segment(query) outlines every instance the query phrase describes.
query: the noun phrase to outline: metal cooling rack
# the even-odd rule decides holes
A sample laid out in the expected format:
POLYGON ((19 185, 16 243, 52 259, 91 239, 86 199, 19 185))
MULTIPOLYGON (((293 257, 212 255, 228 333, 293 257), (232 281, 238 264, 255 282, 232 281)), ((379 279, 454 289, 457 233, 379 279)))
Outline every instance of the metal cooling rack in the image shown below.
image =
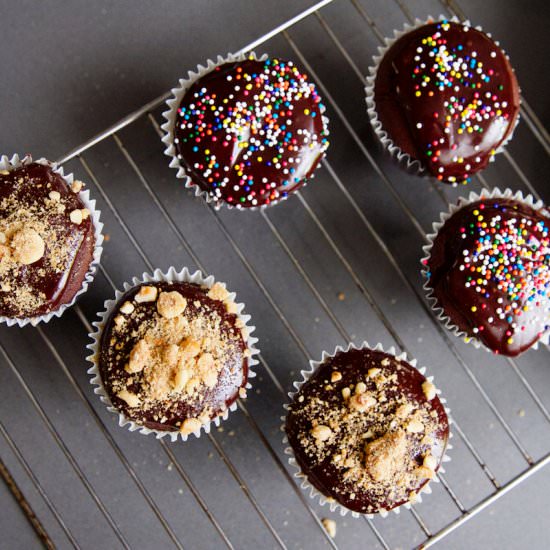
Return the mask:
POLYGON ((331 120, 331 148, 314 182, 280 207, 257 213, 217 211, 186 194, 168 167, 159 141, 162 106, 169 94, 159 97, 58 160, 88 181, 110 236, 96 282, 75 308, 58 321, 34 329, 0 330, 0 351, 2 399, 0 406, 0 471, 46 546, 145 547, 211 548, 278 547, 384 548, 432 546, 550 463, 550 379, 547 348, 532 352, 517 360, 497 358, 459 342, 437 323, 423 297, 417 266, 425 234, 446 204, 467 191, 493 187, 505 174, 509 185, 541 197, 545 188, 532 165, 515 159, 525 146, 549 154, 549 135, 524 97, 522 102, 521 147, 512 146, 465 190, 411 180, 380 152, 369 130, 362 93, 364 78, 376 48, 390 31, 427 14, 467 17, 456 3, 431 0, 380 2, 373 0, 324 0, 240 50, 258 49, 296 60, 319 86, 331 120), (423 502, 385 520, 334 517, 339 527, 335 540, 327 535, 320 519, 333 516, 299 489, 283 455, 279 423, 286 392, 306 362, 338 344, 366 339, 396 346, 430 367, 454 412, 453 460, 423 502), (171 264, 186 265, 211 273, 237 291, 257 325, 262 357, 251 395, 220 429, 183 445, 173 445, 120 430, 93 393, 83 367, 83 349, 95 315, 104 300, 134 274, 171 264), (18 417, 9 413, 17 402, 18 417))

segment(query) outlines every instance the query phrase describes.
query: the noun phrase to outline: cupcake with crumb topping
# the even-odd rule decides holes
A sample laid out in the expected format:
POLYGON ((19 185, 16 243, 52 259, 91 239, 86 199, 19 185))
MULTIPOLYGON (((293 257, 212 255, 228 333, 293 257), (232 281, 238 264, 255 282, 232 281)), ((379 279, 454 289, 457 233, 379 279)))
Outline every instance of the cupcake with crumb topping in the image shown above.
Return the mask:
POLYGON ((87 288, 94 276, 102 251, 101 245, 103 240, 98 212, 83 183, 64 173, 59 167, 43 159, 34 162, 30 156, 20 159, 17 155, 10 159, 4 156, 0 160, 0 321, 12 325, 36 324, 49 321, 53 316, 60 316, 87 288))
POLYGON ((322 504, 328 502, 333 510, 338 507, 341 513, 386 515, 389 511, 419 500, 421 492, 429 492, 428 484, 441 469, 449 444, 449 421, 444 403, 432 381, 402 355, 384 352, 380 345, 373 349, 365 344, 360 350, 351 346, 345 351, 339 347, 333 355, 324 354, 321 363, 311 362, 311 371, 303 371, 304 381, 295 384, 298 391, 292 394, 284 427, 289 446, 290 463, 300 469, 299 475, 303 480, 302 487, 310 488, 313 496, 318 496, 322 504))
POLYGON ((155 433, 159 437, 169 434, 174 441, 179 435, 184 439, 192 433, 198 436, 202 428, 209 431, 212 420, 217 424, 234 409, 238 398, 245 398, 257 351, 254 346, 257 340, 249 335, 254 328, 247 326, 248 316, 242 315, 243 305, 235 302, 235 295, 227 291, 223 283, 215 283, 212 277, 205 278, 198 272, 192 275, 185 269, 178 274, 172 267, 166 275, 158 271, 126 286, 123 293, 117 292, 115 301, 106 302, 106 309, 92 337, 92 383, 98 385, 98 391, 111 410, 118 413, 121 425, 130 424, 130 430, 141 429, 142 433, 155 433))

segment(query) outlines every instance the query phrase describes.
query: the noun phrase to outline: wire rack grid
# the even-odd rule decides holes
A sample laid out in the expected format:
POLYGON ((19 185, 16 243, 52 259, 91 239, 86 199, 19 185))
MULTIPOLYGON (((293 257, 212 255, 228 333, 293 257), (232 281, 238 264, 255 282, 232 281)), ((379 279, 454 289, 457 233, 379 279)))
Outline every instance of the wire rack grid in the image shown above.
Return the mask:
POLYGON ((436 321, 423 297, 418 262, 426 234, 441 209, 467 191, 493 187, 505 177, 515 187, 545 199, 539 171, 521 158, 525 147, 547 154, 550 149, 549 135, 524 97, 522 103, 521 148, 512 147, 466 190, 415 181, 395 168, 379 150, 368 126, 362 92, 370 59, 392 30, 427 14, 466 17, 458 3, 435 1, 323 0, 241 50, 260 49, 297 60, 317 84, 327 104, 333 143, 314 182, 282 206, 252 214, 214 209, 202 201, 190 199, 175 181, 162 153, 160 117, 167 95, 159 97, 58 160, 67 170, 86 174, 105 221, 109 238, 96 283, 74 309, 57 322, 33 329, 0 331, 1 386, 10 390, 0 406, 0 472, 18 499, 46 547, 86 547, 92 539, 97 547, 245 548, 261 544, 271 547, 393 548, 433 546, 550 462, 550 399, 547 348, 515 360, 492 357, 453 339, 436 321), (429 365, 453 408, 453 461, 424 502, 386 520, 337 518, 338 535, 331 539, 320 520, 332 514, 307 497, 296 484, 283 453, 279 419, 287 391, 306 362, 338 344, 366 339, 394 346, 429 365), (133 275, 169 264, 184 265, 214 274, 240 293, 259 328, 261 369, 252 393, 225 426, 184 445, 173 445, 120 430, 96 399, 81 364, 87 333, 102 302, 133 275), (39 425, 43 435, 38 448, 24 436, 30 425, 39 425), (14 400, 25 405, 25 417, 14 418, 7 411, 14 400), (60 422, 61 414, 73 422, 60 422))

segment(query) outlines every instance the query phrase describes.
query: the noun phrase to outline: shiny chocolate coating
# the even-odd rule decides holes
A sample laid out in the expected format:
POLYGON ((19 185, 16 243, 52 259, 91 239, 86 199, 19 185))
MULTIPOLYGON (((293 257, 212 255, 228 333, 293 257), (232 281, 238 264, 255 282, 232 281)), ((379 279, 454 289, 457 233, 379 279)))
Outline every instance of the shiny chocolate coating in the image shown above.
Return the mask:
POLYGON ((466 183, 471 175, 484 168, 498 149, 513 132, 519 112, 519 87, 513 70, 505 54, 492 39, 482 32, 460 23, 441 21, 419 27, 398 38, 385 54, 377 70, 374 92, 375 108, 383 129, 396 146, 412 158, 419 161, 424 169, 444 183, 466 183))
MULTIPOLYGON (((327 407, 337 410, 345 406, 345 400, 342 394, 343 389, 357 384, 359 380, 366 381, 367 391, 376 391, 375 382, 367 377, 368 371, 373 368, 379 368, 384 376, 390 377, 395 374, 398 378, 395 387, 386 391, 385 396, 390 403, 402 396, 406 396, 411 402, 426 406, 434 413, 436 428, 431 434, 432 442, 431 446, 417 442, 411 452, 411 459, 421 465, 423 455, 428 451, 436 459, 438 471, 446 449, 449 433, 449 422, 443 405, 437 396, 428 401, 421 385, 427 380, 420 372, 405 361, 398 361, 393 355, 380 351, 368 349, 352 350, 341 352, 323 362, 295 396, 290 404, 285 426, 287 436, 299 466, 312 485, 324 495, 332 498, 350 510, 361 513, 376 513, 382 510, 390 510, 403 504, 407 500, 396 500, 389 493, 382 496, 346 481, 345 469, 337 468, 333 461, 334 456, 340 453, 338 437, 331 445, 325 459, 317 463, 307 454, 301 441, 303 434, 311 431, 315 419, 301 413, 309 400, 317 398, 325 402, 327 407), (331 375, 332 371, 338 371, 342 376, 340 380, 331 383, 331 375)), ((419 479, 416 486, 410 487, 409 491, 418 493, 429 480, 419 479)), ((393 418, 388 418, 388 424, 393 418)))
POLYGON ((9 290, 0 290, 0 315, 13 318, 25 318, 47 314, 72 301, 76 293, 80 290, 93 258, 95 240, 93 223, 91 217, 84 219, 78 224, 71 222, 70 213, 74 210, 81 210, 85 207, 78 195, 71 190, 65 180, 49 166, 36 163, 29 163, 19 168, 0 174, 0 219, 5 222, 19 211, 31 213, 26 219, 33 218, 45 223, 51 232, 49 241, 45 238, 45 253, 39 260, 29 265, 20 265, 15 272, 3 278, 2 283, 8 285, 9 290), (22 286, 28 289, 35 295, 42 297, 40 304, 30 308, 12 298, 22 286), (63 258, 55 258, 56 265, 65 264, 65 269, 53 269, 54 259, 51 255, 53 237, 57 243, 62 243, 66 245, 63 258), (52 191, 59 193, 59 204, 63 211, 55 211, 43 208, 52 191))
POLYGON ((512 199, 488 199, 467 204, 447 219, 434 240, 427 263, 428 287, 450 321, 469 336, 477 339, 493 352, 509 356, 516 356, 530 347, 550 329, 550 214, 544 210, 536 210, 525 204, 512 199))
POLYGON ((223 302, 209 298, 205 289, 193 283, 167 282, 140 284, 131 289, 122 296, 106 322, 101 338, 98 364, 101 377, 105 388, 114 407, 127 417, 139 424, 154 430, 169 431, 178 430, 179 424, 187 419, 199 416, 205 407, 212 407, 212 419, 229 408, 239 396, 239 389, 246 387, 248 376, 248 360, 245 353, 247 347, 241 332, 237 327, 237 315, 228 312, 223 302), (222 320, 221 331, 232 339, 231 354, 223 366, 215 387, 201 389, 201 398, 191 399, 184 397, 177 401, 167 400, 158 403, 155 407, 145 410, 129 407, 127 402, 117 396, 112 384, 121 382, 130 392, 139 393, 139 377, 124 370, 131 351, 138 340, 132 333, 138 329, 141 323, 151 319, 157 315, 156 302, 138 303, 133 299, 142 286, 155 286, 159 292, 178 291, 187 301, 184 315, 189 319, 202 314, 198 309, 203 307, 218 314, 222 320), (124 327, 124 338, 119 337, 115 331, 114 319, 119 315, 121 306, 127 301, 132 302, 135 307, 135 312, 124 327), (158 421, 164 417, 166 422, 158 421), (229 335, 234 328, 234 335, 229 335))
POLYGON ((174 133, 177 156, 192 181, 219 203, 224 202, 239 208, 259 207, 274 203, 301 187, 312 175, 328 146, 327 131, 322 115, 324 108, 313 84, 290 62, 273 59, 262 61, 249 59, 244 61, 226 63, 216 67, 189 87, 179 106, 174 133))

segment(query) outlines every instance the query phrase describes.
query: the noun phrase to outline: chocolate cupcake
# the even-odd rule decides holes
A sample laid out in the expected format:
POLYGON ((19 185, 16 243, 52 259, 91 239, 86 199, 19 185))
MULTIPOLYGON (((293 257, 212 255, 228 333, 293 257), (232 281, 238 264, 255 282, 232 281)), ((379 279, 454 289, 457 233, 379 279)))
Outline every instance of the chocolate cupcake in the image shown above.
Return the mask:
POLYGON ((441 469, 450 436, 447 412, 431 379, 415 368, 415 362, 407 362, 405 354, 395 357, 392 350, 386 354, 380 345, 373 349, 365 343, 361 349, 350 346, 346 351, 338 347, 333 355, 323 354, 322 362, 311 362, 311 371, 302 371, 304 381, 294 384, 298 391, 291 394, 284 429, 290 447, 285 451, 291 456, 290 463, 298 468, 303 479, 302 487, 311 488, 311 494, 320 498, 321 504, 329 501, 332 511, 339 507, 341 513, 386 515, 389 510, 398 511, 399 507, 420 500, 420 491, 429 492, 428 483, 441 469))
POLYGON ((64 310, 75 302, 77 296, 85 291, 92 280, 102 251, 102 225, 99 221, 99 214, 95 209, 95 201, 90 201, 88 191, 82 191, 83 184, 44 159, 33 161, 29 155, 21 160, 16 155, 10 160, 4 156, 0 160, 0 321, 21 326, 50 320, 53 315, 60 316, 64 310))
POLYGON ((217 424, 236 408, 236 399, 246 397, 249 377, 255 376, 250 369, 256 362, 253 355, 258 353, 254 346, 257 340, 249 335, 255 328, 246 326, 249 317, 242 314, 243 305, 234 302, 235 295, 227 291, 224 284, 214 282, 213 276, 204 279, 199 271, 192 275, 185 269, 178 273, 171 267, 166 275, 158 270, 152 276, 145 274, 141 280, 135 279, 132 285, 124 284, 124 293, 117 291, 115 300, 106 302, 106 309, 92 337, 94 342, 89 348, 94 353, 89 358, 94 365, 88 372, 94 376, 92 383, 98 386, 96 390, 112 412, 118 412, 120 426, 130 423, 130 430, 141 429, 142 434, 156 433, 158 438, 169 434, 173 441, 180 435, 184 440, 192 433, 198 436, 201 429, 209 431, 212 420, 217 424))
POLYGON ((441 217, 441 223, 434 224, 434 233, 428 236, 430 243, 423 249, 427 255, 422 261, 426 279, 425 288, 441 320, 458 335, 497 354, 516 356, 541 341, 547 343, 550 336, 550 213, 539 200, 536 204, 531 197, 509 191, 501 192, 497 189, 480 195, 472 193, 468 199, 462 199, 441 217))
POLYGON ((467 183, 472 175, 486 167, 511 137, 518 120, 520 103, 519 87, 514 72, 506 55, 490 37, 479 29, 458 21, 442 19, 413 27, 406 26, 403 32, 396 32, 393 40, 386 40, 386 45, 374 59, 375 65, 370 71, 366 90, 369 117, 375 131, 385 147, 409 168, 432 176, 443 182, 452 184, 467 183))
POLYGON ((328 146, 328 121, 323 115, 325 109, 314 85, 291 61, 242 54, 219 58, 216 64, 209 61, 207 67, 198 66, 197 73, 189 73, 189 78, 180 80, 179 87, 172 90, 174 97, 167 102, 170 110, 163 114, 167 121, 162 127, 165 132, 163 142, 167 145, 166 154, 172 158, 171 166, 178 169, 177 176, 186 180, 186 186, 195 189, 195 194, 203 196, 217 207, 224 204, 230 207, 253 209, 275 204, 303 186, 313 175, 328 146))

